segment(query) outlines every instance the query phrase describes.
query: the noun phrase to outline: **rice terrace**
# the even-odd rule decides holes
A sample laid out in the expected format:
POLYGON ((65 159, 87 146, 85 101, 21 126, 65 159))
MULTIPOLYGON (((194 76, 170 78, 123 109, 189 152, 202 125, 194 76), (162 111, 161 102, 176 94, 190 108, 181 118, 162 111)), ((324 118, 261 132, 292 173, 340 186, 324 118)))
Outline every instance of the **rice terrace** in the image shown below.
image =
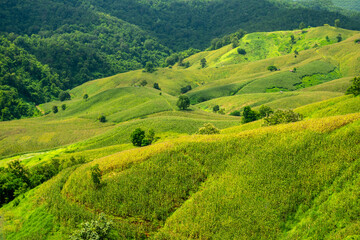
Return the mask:
POLYGON ((0 1, 0 2, 0 240, 23 239, 92 239, 222 239, 360 239, 360 0, 337 1, 237 0, 24 0, 0 1))

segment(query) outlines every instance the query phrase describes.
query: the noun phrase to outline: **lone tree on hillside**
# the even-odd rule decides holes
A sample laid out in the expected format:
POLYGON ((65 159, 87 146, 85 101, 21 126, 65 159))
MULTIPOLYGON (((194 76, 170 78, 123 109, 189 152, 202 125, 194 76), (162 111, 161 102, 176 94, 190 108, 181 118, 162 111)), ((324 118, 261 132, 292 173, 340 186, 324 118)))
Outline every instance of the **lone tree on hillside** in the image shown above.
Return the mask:
POLYGON ((261 118, 267 117, 274 112, 269 106, 263 105, 259 108, 259 114, 261 118))
POLYGON ((189 97, 185 95, 181 95, 178 100, 176 105, 178 106, 180 110, 186 110, 190 105, 190 101, 189 97))
POLYGON ((86 102, 87 100, 89 97, 89 96, 87 93, 83 95, 83 98, 86 102))
POLYGON ((251 121, 256 121, 258 118, 258 113, 252 110, 250 106, 248 106, 244 108, 243 112, 242 116, 243 114, 242 122, 244 123, 253 122, 251 121))
POLYGON ((219 105, 215 105, 213 108, 213 112, 215 112, 215 113, 219 111, 220 109, 219 105))
POLYGON ((142 144, 142 142, 145 137, 145 131, 144 131, 140 128, 138 128, 134 130, 131 135, 131 142, 132 142, 134 146, 139 146, 139 148, 142 144))
POLYGON ((355 77, 352 81, 352 85, 347 89, 346 94, 354 94, 352 95, 356 96, 360 95, 360 77, 355 77))
POLYGON ((103 114, 99 116, 98 119, 99 121, 103 123, 106 122, 106 118, 103 114))
POLYGON ((52 109, 52 110, 55 115, 58 111, 58 107, 57 106, 53 106, 52 109))
POLYGON ((143 87, 147 85, 147 81, 146 80, 142 80, 140 83, 141 87, 142 85, 143 87))
POLYGON ((341 42, 342 40, 342 35, 340 34, 339 33, 337 37, 336 37, 338 42, 341 42))
POLYGON ((160 88, 158 83, 155 82, 153 85, 153 88, 159 90, 161 90, 161 88, 160 88))
POLYGON ((61 93, 60 91, 59 98, 60 101, 71 100, 71 98, 70 94, 66 91, 62 91, 61 93))
POLYGON ((101 184, 101 181, 102 173, 100 169, 98 164, 97 164, 91 168, 91 174, 92 180, 96 188, 99 188, 101 184))
POLYGON ((201 59, 201 63, 200 63, 202 68, 205 68, 207 64, 207 62, 205 58, 203 58, 201 59))
POLYGON ((61 108, 62 108, 63 111, 66 110, 67 107, 66 104, 62 104, 61 108))

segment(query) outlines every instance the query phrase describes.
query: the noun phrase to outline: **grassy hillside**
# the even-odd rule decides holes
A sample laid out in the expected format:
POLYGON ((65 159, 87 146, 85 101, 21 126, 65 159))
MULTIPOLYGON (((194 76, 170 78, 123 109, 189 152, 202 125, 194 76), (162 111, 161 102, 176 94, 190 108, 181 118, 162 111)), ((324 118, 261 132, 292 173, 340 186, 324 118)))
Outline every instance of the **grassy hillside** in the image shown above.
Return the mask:
POLYGON ((240 57, 230 45, 217 50, 200 52, 184 60, 190 62, 189 69, 176 65, 171 68, 159 68, 153 73, 135 71, 88 82, 71 90, 71 101, 53 101, 36 107, 46 115, 35 118, 0 123, 0 174, 1 200, 8 203, 0 207, 0 235, 7 239, 67 239, 75 231, 81 228, 80 223, 95 219, 102 213, 113 222, 113 239, 289 239, 303 238, 324 239, 350 239, 359 237, 360 228, 358 186, 360 155, 360 97, 344 94, 352 79, 359 74, 360 45, 354 42, 360 35, 356 32, 326 26, 291 32, 255 33, 246 35, 239 43, 248 53, 240 57), (229 116, 231 112, 248 106, 257 109, 264 104, 274 109, 292 109, 305 117, 300 122, 264 127, 264 119, 242 125, 241 117, 229 116), (154 129, 156 138, 152 145, 139 148, 131 144, 130 135, 137 127, 147 131, 154 129), (191 84, 192 90, 186 93, 194 104, 187 110, 179 111, 176 104, 181 88, 191 84), (19 184, 25 182, 13 194, 16 198, 9 202, 4 198, 6 183, 19 184), (205 123, 210 123, 222 131, 214 135, 199 135, 198 131, 205 123), (215 104, 225 109, 224 115, 211 112, 215 104), (24 167, 16 173, 16 159, 24 167), (201 68, 200 61, 205 57, 208 65, 201 68), (344 38, 339 42, 331 41, 340 34, 344 38), (270 72, 267 67, 274 64, 278 70, 270 72), (99 115, 105 116, 106 122, 97 121, 99 115), (58 106, 59 112, 52 112, 53 106, 58 106), (21 174, 22 180, 15 181, 17 175, 21 174), (157 82, 161 90, 152 87, 157 82), (139 87, 145 79, 148 84, 139 87), (296 43, 290 42, 293 34, 296 43), (88 93, 88 100, 82 97, 88 93))

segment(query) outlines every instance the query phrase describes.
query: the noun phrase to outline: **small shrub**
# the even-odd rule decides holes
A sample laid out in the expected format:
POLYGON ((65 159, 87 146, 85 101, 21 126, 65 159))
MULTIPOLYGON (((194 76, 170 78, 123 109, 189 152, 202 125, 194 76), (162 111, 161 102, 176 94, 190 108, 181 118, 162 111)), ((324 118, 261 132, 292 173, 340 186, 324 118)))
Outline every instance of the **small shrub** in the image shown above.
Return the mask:
POLYGON ((285 123, 295 122, 299 121, 303 119, 303 116, 291 110, 278 110, 269 116, 264 118, 265 124, 266 125, 270 126, 271 125, 275 125, 285 123))
POLYGON ((101 185, 101 181, 102 173, 100 169, 98 164, 94 165, 96 166, 91 167, 91 174, 92 180, 96 188, 97 188, 101 185))
POLYGON ((107 121, 105 116, 104 115, 100 115, 98 118, 99 121, 103 123, 107 121))
POLYGON ((62 108, 63 111, 66 110, 67 107, 66 104, 62 104, 61 108, 62 108))
POLYGON ((161 88, 160 88, 158 83, 155 82, 153 85, 153 88, 159 90, 161 90, 161 88))
POLYGON ((272 71, 277 71, 278 69, 276 66, 272 65, 270 66, 268 66, 267 70, 272 71))
POLYGON ((213 112, 215 112, 215 113, 219 111, 220 109, 219 105, 215 105, 213 108, 213 112))
POLYGON ((88 94, 84 94, 83 97, 83 98, 86 102, 89 97, 89 95, 88 94))
POLYGON ((58 111, 58 107, 57 106, 53 106, 52 109, 52 111, 55 115, 58 111))
POLYGON ((146 80, 142 80, 140 83, 141 87, 142 85, 143 87, 147 85, 147 81, 146 80))
POLYGON ((85 240, 106 239, 117 239, 113 231, 113 222, 106 219, 104 214, 100 214, 98 220, 94 220, 90 222, 86 222, 81 224, 81 229, 75 231, 70 238, 72 240, 85 240))
POLYGON ((225 113, 225 108, 221 108, 218 112, 219 114, 224 115, 225 113))
POLYGON ((241 114, 239 110, 236 110, 232 112, 229 114, 232 116, 240 116, 241 114))
POLYGON ((352 85, 347 89, 346 94, 354 94, 352 95, 356 96, 360 95, 360 77, 355 77, 352 81, 352 85))
POLYGON ((205 58, 202 58, 200 63, 202 68, 205 68, 207 64, 207 62, 205 58))
POLYGON ((360 44, 360 39, 357 39, 353 41, 355 42, 353 43, 360 44))
POLYGON ((205 125, 198 130, 198 133, 203 135, 218 134, 220 133, 219 129, 214 126, 214 125, 210 123, 206 123, 205 125))
POLYGON ((237 50, 238 54, 242 55, 246 55, 246 50, 241 48, 238 48, 237 50))
POLYGON ((191 90, 192 90, 192 89, 191 85, 187 85, 187 86, 180 89, 181 93, 183 94, 191 90))

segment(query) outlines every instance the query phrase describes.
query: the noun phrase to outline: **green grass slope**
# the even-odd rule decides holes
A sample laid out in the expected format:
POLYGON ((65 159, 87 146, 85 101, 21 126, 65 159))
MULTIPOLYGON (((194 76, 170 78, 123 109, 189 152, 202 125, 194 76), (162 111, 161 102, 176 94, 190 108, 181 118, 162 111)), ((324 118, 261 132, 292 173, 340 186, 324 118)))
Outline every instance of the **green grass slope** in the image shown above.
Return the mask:
POLYGON ((0 215, 4 218, 3 231, 9 239, 37 235, 38 239, 60 239, 70 233, 80 221, 92 219, 97 212, 103 212, 114 221, 119 238, 143 238, 147 236, 156 239, 250 239, 291 239, 297 236, 313 237, 317 239, 327 237, 333 238, 354 236, 358 234, 360 220, 357 214, 358 188, 357 182, 360 157, 359 140, 360 114, 355 114, 331 117, 237 133, 212 136, 199 136, 185 137, 139 149, 128 150, 97 159, 89 163, 64 170, 60 174, 20 199, 17 206, 11 203, 2 208, 0 215), (101 188, 95 188, 91 180, 90 168, 98 163, 103 175, 101 188), (37 233, 46 225, 41 235, 37 233))

